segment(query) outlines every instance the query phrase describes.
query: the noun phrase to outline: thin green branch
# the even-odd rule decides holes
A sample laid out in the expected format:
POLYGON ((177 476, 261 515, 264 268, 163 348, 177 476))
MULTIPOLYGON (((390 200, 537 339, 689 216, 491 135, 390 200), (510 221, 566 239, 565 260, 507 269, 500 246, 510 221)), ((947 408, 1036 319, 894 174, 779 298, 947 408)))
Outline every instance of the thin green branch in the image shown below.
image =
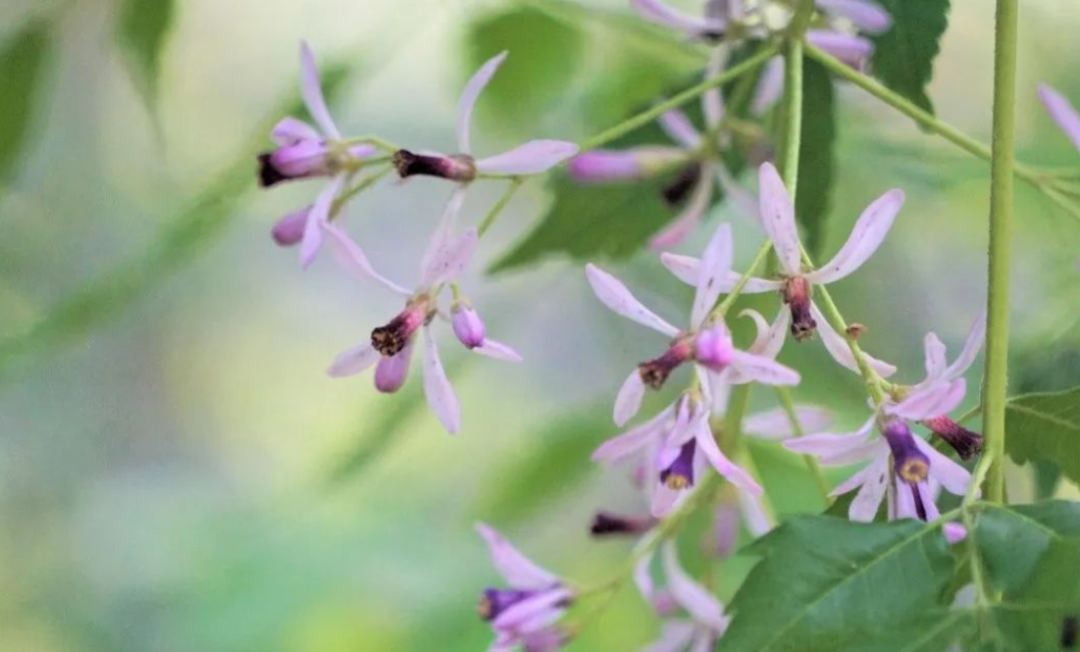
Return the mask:
POLYGON ((481 222, 478 228, 478 236, 482 237, 498 218, 517 192, 522 186, 526 179, 522 177, 515 177, 511 179, 504 193, 481 222))
MULTIPOLYGON (((806 434, 800 422, 791 391, 787 386, 775 386, 775 390, 781 405, 789 421, 796 438, 801 438, 806 434)), ((826 506, 830 505, 833 501, 830 485, 816 459, 813 455, 801 455, 808 469, 813 476, 826 506)))

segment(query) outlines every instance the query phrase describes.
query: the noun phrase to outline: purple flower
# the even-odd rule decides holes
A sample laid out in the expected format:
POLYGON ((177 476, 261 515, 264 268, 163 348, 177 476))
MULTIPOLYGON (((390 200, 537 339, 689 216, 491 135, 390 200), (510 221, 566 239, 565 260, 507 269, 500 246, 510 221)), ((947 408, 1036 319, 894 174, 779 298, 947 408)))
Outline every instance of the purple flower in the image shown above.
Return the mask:
POLYGON ((1080 115, 1068 100, 1049 85, 1043 84, 1039 86, 1039 95, 1047 112, 1078 150, 1080 150, 1080 115))
POLYGON ((640 179, 649 177, 675 164, 686 161, 687 153, 678 147, 654 146, 642 146, 626 150, 592 150, 579 155, 571 159, 568 165, 568 170, 573 178, 582 183, 602 183, 640 179))
MULTIPOLYGON (((328 370, 330 377, 341 377, 355 375, 376 364, 375 381, 378 390, 393 393, 403 385, 408 370, 417 333, 422 331, 424 350, 424 392, 429 405, 447 431, 455 434, 460 428, 460 408, 458 400, 446 376, 430 326, 437 317, 443 317, 438 308, 438 296, 443 286, 458 276, 468 263, 476 247, 477 235, 474 229, 457 238, 452 234, 464 192, 458 188, 452 196, 439 226, 434 233, 421 262, 420 283, 416 290, 410 291, 378 274, 373 268, 362 250, 337 225, 326 225, 324 229, 332 248, 340 263, 356 277, 377 282, 406 299, 405 309, 385 325, 373 330, 369 339, 338 355, 328 370)), ((499 360, 520 361, 520 357, 512 348, 473 330, 470 350, 499 360)))
POLYGON ((710 241, 703 256, 688 330, 681 331, 642 305, 619 280, 590 263, 586 268, 587 276, 593 290, 602 303, 618 314, 658 331, 671 339, 667 349, 661 356, 639 364, 623 384, 615 403, 614 418, 617 425, 623 425, 637 412, 646 386, 656 389, 662 386, 672 371, 685 362, 693 361, 710 373, 730 370, 746 381, 754 381, 772 385, 794 385, 800 381, 797 372, 767 357, 734 349, 729 332, 722 322, 712 321, 710 314, 722 290, 724 279, 728 278, 733 254, 730 224, 721 224, 710 241))
MULTIPOLYGON (((706 4, 706 15, 701 17, 686 13, 671 6, 662 0, 630 0, 631 7, 644 19, 655 24, 681 32, 692 38, 717 39, 723 35, 728 26, 727 16, 721 15, 719 11, 707 11, 711 7, 730 4, 726 2, 716 3, 710 2, 706 4)), ((734 0, 734 4, 741 4, 742 0, 734 0)))
POLYGON ((569 142, 550 140, 532 140, 501 154, 476 160, 471 154, 470 131, 471 117, 476 101, 505 59, 508 53, 503 52, 482 65, 466 85, 461 98, 457 127, 459 153, 451 155, 424 152, 416 153, 406 150, 399 150, 394 156, 394 163, 401 178, 419 175, 439 177, 462 183, 472 182, 479 174, 517 176, 538 174, 546 171, 577 153, 577 145, 569 142))
POLYGON ((651 572, 652 554, 645 556, 636 566, 634 574, 635 581, 643 597, 663 616, 667 616, 680 607, 690 618, 669 619, 664 623, 659 640, 641 652, 677 652, 681 650, 700 652, 714 649, 717 642, 727 629, 730 619, 724 613, 722 604, 705 588, 693 580, 680 565, 674 543, 666 540, 661 550, 662 565, 667 582, 667 590, 660 590, 654 585, 651 572))
POLYGON ((261 183, 265 188, 283 181, 315 177, 332 177, 332 181, 318 197, 312 206, 290 214, 278 221, 273 230, 273 236, 278 245, 289 246, 299 243, 301 265, 306 268, 313 261, 321 244, 323 227, 329 223, 334 200, 340 193, 348 174, 359 169, 376 150, 367 144, 350 146, 343 142, 340 132, 329 114, 321 89, 319 76, 312 51, 306 43, 302 43, 300 52, 302 79, 301 87, 304 103, 319 129, 294 118, 285 118, 275 126, 271 135, 278 148, 259 156, 261 183))
POLYGON ((889 30, 892 25, 891 15, 876 3, 868 0, 815 0, 817 9, 829 16, 844 18, 857 28, 860 32, 873 35, 881 34, 889 30))
MULTIPOLYGON (((834 330, 812 300, 813 285, 832 283, 846 277, 858 269, 876 250, 884 239, 904 201, 904 194, 898 190, 889 190, 866 209, 856 223, 847 241, 833 259, 815 271, 803 271, 801 259, 801 249, 792 202, 774 166, 768 163, 761 165, 759 174, 760 194, 760 211, 763 225, 772 242, 781 266, 781 278, 776 280, 751 278, 742 291, 748 294, 779 290, 789 309, 778 316, 777 329, 790 325, 790 331, 797 341, 813 338, 815 331, 820 331, 823 343, 834 359, 846 368, 858 372, 858 367, 853 355, 843 336, 834 330)), ((688 284, 697 284, 701 276, 701 262, 691 257, 666 253, 661 255, 662 262, 675 275, 688 284)), ((895 373, 896 367, 867 356, 875 371, 885 377, 895 373)), ((721 284, 730 289, 741 276, 729 270, 721 284)))
POLYGON ((568 639, 567 634, 552 626, 562 617, 574 598, 574 593, 561 579, 533 563, 518 551, 499 532, 484 524, 477 524, 477 530, 488 545, 493 563, 508 585, 507 589, 489 588, 483 591, 478 607, 481 618, 490 623, 497 637, 488 652, 507 652, 520 646, 528 652, 546 652, 560 648, 568 639))

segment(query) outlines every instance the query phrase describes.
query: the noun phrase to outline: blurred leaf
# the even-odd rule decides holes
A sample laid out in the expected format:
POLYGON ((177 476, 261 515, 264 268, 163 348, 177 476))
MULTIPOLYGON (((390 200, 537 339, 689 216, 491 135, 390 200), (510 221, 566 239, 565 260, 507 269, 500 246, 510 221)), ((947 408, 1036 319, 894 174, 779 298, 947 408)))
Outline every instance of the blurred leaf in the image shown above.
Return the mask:
POLYGON ((469 26, 466 36, 468 75, 472 75, 483 63, 503 51, 509 51, 507 59, 481 96, 479 103, 492 116, 512 125, 534 122, 561 99, 562 93, 576 75, 587 42, 581 29, 565 21, 558 20, 535 8, 524 6, 485 15, 469 26))
POLYGON ((814 60, 807 60, 804 64, 804 98, 802 108, 802 135, 799 159, 798 190, 796 197, 796 211, 804 236, 804 241, 812 257, 818 259, 826 233, 826 222, 834 181, 835 158, 834 153, 836 112, 833 83, 828 70, 814 60))
POLYGON ((1080 484, 1080 387, 1060 392, 1031 394, 1013 398, 1008 402, 1006 414, 1006 448, 1010 457, 1019 464, 1038 459, 1048 460, 1058 465, 1065 476, 1080 484))
POLYGON ((892 90, 902 95, 930 113, 934 108, 925 90, 932 77, 934 60, 940 51, 939 42, 948 25, 949 0, 877 0, 892 17, 893 25, 886 33, 873 37, 874 51, 870 61, 871 73, 892 90))
POLYGON ((40 96, 52 43, 51 25, 43 21, 33 21, 14 34, 9 40, 0 45, 0 183, 4 182, 14 170, 28 140, 33 122, 36 103, 40 96))
MULTIPOLYGON (((827 516, 802 516, 788 521, 750 547, 747 552, 763 557, 730 604, 735 617, 724 637, 724 652, 798 650, 900 649, 876 644, 880 639, 896 640, 900 632, 922 634, 933 629, 946 630, 950 617, 938 600, 952 574, 954 561, 940 528, 909 520, 884 524, 862 524, 827 516)), ((943 650, 951 643, 948 636, 920 637, 914 650, 943 650)))
POLYGON ((1035 489, 1036 499, 1042 500, 1051 498, 1056 492, 1062 475, 1060 467, 1056 464, 1047 460, 1033 460, 1032 466, 1035 482, 1035 489))
MULTIPOLYGON (((246 194, 255 188, 255 154, 264 147, 266 135, 280 116, 301 111, 300 99, 295 95, 272 112, 272 118, 259 126, 242 155, 215 178, 214 182, 189 205, 163 227, 157 240, 136 259, 86 284, 82 289, 53 307, 27 331, 0 342, 0 373, 6 372, 17 358, 62 345, 81 337, 109 317, 121 311, 172 272, 215 241, 231 225, 246 194)), ((326 66, 323 82, 328 98, 332 98, 353 70, 341 64, 326 66)))
POLYGON ((1054 541, 1066 538, 1080 539, 1080 504, 1066 501, 1050 501, 1031 505, 1004 506, 988 504, 984 506, 978 517, 976 538, 981 557, 996 587, 1005 591, 1015 591, 1022 587, 1039 564, 1042 557, 1054 541))
POLYGON ((124 51, 129 68, 136 85, 143 98, 151 107, 156 106, 162 55, 175 15, 176 8, 175 0, 120 0, 120 12, 117 33, 118 42, 124 51))
POLYGON ((567 494, 587 478, 596 465, 590 461, 591 453, 611 431, 610 417, 606 410, 590 407, 576 416, 560 419, 544 426, 542 432, 531 439, 540 441, 536 448, 523 451, 516 459, 505 460, 496 465, 494 475, 484 484, 494 489, 483 493, 484 500, 478 509, 483 518, 502 523, 524 519, 543 506, 567 494))

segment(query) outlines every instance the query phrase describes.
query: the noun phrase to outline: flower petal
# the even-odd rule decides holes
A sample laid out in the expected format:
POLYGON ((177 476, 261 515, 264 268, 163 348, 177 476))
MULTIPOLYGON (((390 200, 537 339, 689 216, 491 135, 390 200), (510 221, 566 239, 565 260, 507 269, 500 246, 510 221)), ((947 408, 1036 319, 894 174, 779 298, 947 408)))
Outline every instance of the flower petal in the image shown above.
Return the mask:
POLYGON ((321 136, 316 130, 306 123, 295 118, 290 117, 286 117, 277 124, 273 129, 271 133, 271 137, 276 144, 283 147, 291 146, 296 144, 301 141, 307 140, 316 141, 321 140, 321 136))
POLYGON ((449 198, 437 225, 430 237, 420 264, 421 276, 434 267, 436 258, 441 255, 449 245, 457 226, 458 219, 467 193, 466 187, 458 185, 454 190, 449 198))
POLYGON ((512 175, 530 175, 543 173, 577 154, 579 149, 577 145, 571 142, 552 140, 532 140, 501 154, 481 159, 476 162, 476 169, 481 173, 512 175))
POLYGON ((850 66, 860 69, 873 52, 874 47, 872 42, 861 37, 828 30, 816 29, 807 30, 806 37, 807 43, 829 54, 850 66))
POLYGON ((774 56, 765 65, 750 105, 752 115, 760 116, 771 107, 778 102, 783 92, 785 69, 784 59, 780 56, 774 56))
MULTIPOLYGON (((859 369, 847 340, 833 329, 829 321, 812 301, 810 309, 817 326, 817 330, 821 337, 822 342, 831 356, 842 366, 856 373, 860 373, 859 369)), ((864 351, 863 353, 872 369, 884 378, 891 376, 897 371, 896 367, 871 356, 864 351)))
POLYGON ((616 460, 636 452, 643 448, 659 437, 669 419, 673 416, 675 406, 669 406, 647 422, 629 430, 622 434, 603 442, 592 454, 591 460, 608 462, 616 460))
POLYGON ((885 408, 885 412, 908 420, 917 421, 944 415, 952 411, 962 402, 966 389, 966 380, 962 378, 955 381, 940 381, 934 382, 914 391, 898 404, 885 408))
POLYGON ((925 367, 928 380, 936 380, 942 378, 947 367, 946 352, 946 347, 936 335, 932 332, 926 335, 924 339, 924 353, 925 367))
POLYGON ((943 377, 950 380, 958 378, 966 372, 974 362, 983 346, 986 332, 986 313, 984 309, 975 320, 965 340, 961 353, 954 362, 945 369, 943 377))
POLYGON ((691 327, 696 329, 702 326, 704 321, 712 310, 723 289, 724 281, 730 272, 733 258, 733 246, 730 223, 721 223, 707 245, 702 260, 701 273, 696 287, 695 298, 690 320, 691 327))
POLYGON ((1080 115, 1072 105, 1064 96, 1048 85, 1042 83, 1039 87, 1039 95, 1048 113, 1066 135, 1072 141, 1076 148, 1080 151, 1080 115))
POLYGON ((518 589, 542 589, 559 583, 559 579, 551 573, 537 565, 522 554, 504 537, 493 528, 483 523, 477 523, 476 528, 477 532, 483 537, 489 548, 493 564, 511 587, 518 589))
POLYGON ((904 192, 894 189, 885 193, 866 208, 854 226, 848 239, 834 258, 818 269, 805 276, 811 283, 820 284, 832 283, 849 275, 855 271, 876 251, 886 236, 904 202, 904 192))
POLYGON ((659 639, 641 650, 639 652, 679 652, 685 649, 693 638, 697 628, 692 622, 684 621, 669 621, 663 623, 659 639))
POLYGON ((590 263, 586 267, 586 274, 593 291, 602 303, 617 314, 658 331, 670 337, 674 337, 679 334, 679 330, 658 316, 643 305, 633 296, 623 283, 613 276, 590 263))
POLYGON ((801 250, 792 202, 784 184, 774 166, 765 162, 759 169, 760 216, 764 227, 772 243, 783 270, 787 274, 798 275, 801 270, 801 250))
MULTIPOLYGON (((760 439, 780 440, 795 436, 790 417, 783 408, 776 408, 771 410, 750 415, 744 419, 742 430, 747 434, 760 439)), ((795 415, 800 427, 803 432, 818 432, 829 425, 831 421, 831 414, 823 409, 810 406, 795 406, 795 415)))
POLYGON ((732 355, 731 367, 737 372, 739 379, 748 382, 757 382, 768 385, 798 385, 801 378, 798 372, 784 365, 764 356, 736 350, 732 355))
POLYGON ((731 174, 721 160, 714 165, 718 183, 723 192, 726 202, 735 208, 736 212, 743 214, 752 219, 755 223, 760 224, 758 198, 741 186, 731 174))
POLYGON ((687 491, 671 489, 665 483, 653 483, 653 491, 650 502, 650 514, 655 518, 663 518, 672 511, 691 493, 687 491))
POLYGON ((437 346, 430 328, 424 327, 423 332, 425 350, 424 367, 424 386, 425 396, 429 405, 444 428, 451 434, 457 433, 460 429, 460 407, 459 402, 447 377, 438 354, 437 346))
POLYGON ((716 470, 725 478, 737 487, 754 495, 761 495, 762 487, 749 473, 729 460, 718 447, 707 418, 699 420, 695 427, 695 439, 700 450, 716 470))
POLYGON ((299 251, 301 266, 306 269, 314 260, 322 244, 324 227, 329 223, 330 212, 334 201, 345 181, 344 175, 337 175, 318 196, 312 207, 305 225, 303 237, 300 244, 299 251))
POLYGON ((755 537, 762 536, 771 530, 773 526, 760 497, 745 491, 735 491, 745 527, 755 537))
POLYGON ((658 122, 665 133, 674 141, 687 150, 695 150, 701 146, 701 135, 686 114, 682 110, 675 109, 666 112, 661 115, 658 122))
MULTIPOLYGON (((712 87, 702 95, 702 108, 706 127, 710 129, 719 127, 724 115, 724 101, 719 87, 712 87)), ((720 75, 723 71, 728 59, 728 51, 726 47, 715 47, 709 57, 704 75, 706 80, 720 75)))
POLYGON ((667 540, 662 546, 661 555, 668 586, 674 598, 693 618, 697 622, 717 630, 725 629, 728 619, 724 616, 722 606, 715 596, 699 584, 692 580, 680 565, 674 542, 667 540))
POLYGON ((380 358, 379 352, 373 348, 369 339, 364 342, 337 355, 331 366, 327 370, 327 374, 332 377, 337 378, 355 375, 367 369, 376 363, 380 358))
POLYGON ((847 465, 867 460, 877 455, 882 449, 879 440, 870 440, 866 438, 874 422, 872 418, 858 432, 841 434, 821 433, 785 440, 782 445, 789 450, 797 453, 816 456, 822 464, 830 466, 847 465))
POLYGON ((972 479, 971 473, 947 456, 941 453, 923 439, 916 437, 915 442, 919 450, 928 457, 930 464, 930 476, 949 492, 955 495, 961 496, 965 495, 972 479))
POLYGON ((458 144, 460 152, 466 154, 471 153, 470 138, 470 129, 471 117, 476 101, 484 89, 508 55, 508 51, 503 51, 483 64, 467 83, 460 98, 457 127, 458 144))
POLYGON ((943 533, 946 539, 949 544, 956 544, 963 540, 967 537, 967 528, 961 524, 949 522, 943 525, 943 533))
POLYGON ((322 92, 320 79, 313 53, 306 42, 301 42, 301 71, 302 81, 301 85, 302 95, 306 106, 312 118, 326 137, 333 140, 341 140, 341 135, 330 115, 322 92))
POLYGON ((740 317, 750 317, 755 323, 757 334, 748 352, 775 360, 785 343, 791 318, 790 310, 781 307, 773 323, 769 324, 760 313, 749 309, 740 312, 740 317))
POLYGON ((678 216, 651 239, 649 243, 650 250, 662 250, 671 248, 682 242, 700 223, 703 217, 710 207, 713 194, 713 185, 710 178, 705 173, 705 168, 709 166, 703 166, 702 174, 694 187, 689 201, 678 216))
POLYGON ((521 362, 522 358, 520 354, 510 346, 487 337, 486 336, 482 345, 472 348, 471 350, 482 355, 498 360, 510 362, 521 362))
POLYGON ((819 10, 848 19, 859 31, 873 35, 881 34, 889 30, 892 25, 892 19, 888 12, 875 3, 867 0, 817 0, 816 5, 819 10))
POLYGON ((693 36, 721 33, 726 28, 726 21, 715 18, 707 18, 694 16, 683 12, 672 7, 661 0, 630 0, 631 6, 647 21, 666 27, 681 31, 693 36))
POLYGON ((497 616, 491 623, 496 630, 511 631, 520 634, 531 634, 539 631, 560 619, 566 610, 566 605, 572 597, 572 593, 569 589, 562 587, 556 587, 525 599, 511 606, 497 616))
POLYGON ((889 481, 889 459, 887 455, 882 455, 863 471, 864 481, 859 491, 849 507, 849 519, 858 522, 872 522, 875 518, 888 487, 889 481))
POLYGON ((620 427, 636 415, 639 410, 645 391, 645 386, 636 367, 626 379, 618 392, 614 406, 613 419, 616 425, 620 427))
MULTIPOLYGON (((683 282, 690 285, 696 286, 700 277, 701 259, 694 257, 666 252, 660 255, 661 263, 674 275, 683 282)), ((780 289, 781 285, 780 281, 775 281, 751 277, 743 289, 742 294, 756 294, 780 289)), ((729 291, 740 279, 742 275, 732 270, 724 281, 722 291, 729 291)))
POLYGON ((476 229, 471 229, 457 239, 448 241, 445 247, 441 248, 433 257, 421 275, 421 288, 431 288, 458 277, 470 261, 476 249, 478 241, 478 235, 476 229))
POLYGON ((324 232, 327 237, 327 243, 339 264, 342 267, 354 277, 363 280, 373 280, 399 295, 407 297, 412 295, 411 291, 397 284, 376 272, 362 250, 339 226, 332 224, 324 227, 324 232))

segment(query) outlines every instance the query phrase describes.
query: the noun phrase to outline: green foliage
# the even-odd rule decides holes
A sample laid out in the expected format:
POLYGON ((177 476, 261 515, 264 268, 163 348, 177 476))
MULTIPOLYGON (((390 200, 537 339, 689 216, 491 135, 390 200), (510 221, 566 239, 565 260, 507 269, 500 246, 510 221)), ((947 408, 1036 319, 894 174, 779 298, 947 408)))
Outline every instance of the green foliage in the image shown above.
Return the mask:
POLYGON ((467 56, 467 74, 471 75, 482 63, 503 51, 509 51, 509 56, 480 99, 480 106, 489 109, 488 114, 512 125, 534 122, 552 106, 559 102, 566 87, 571 84, 585 49, 586 39, 581 29, 565 21, 560 21, 535 8, 520 6, 490 14, 471 24, 466 34, 467 56))
POLYGON ((952 574, 953 558, 940 528, 909 520, 884 524, 861 524, 827 516, 805 516, 792 519, 751 546, 747 551, 762 557, 730 605, 735 617, 723 640, 726 652, 751 651, 858 649, 902 649, 889 646, 903 631, 905 644, 920 643, 911 650, 944 650, 950 642, 948 636, 920 636, 931 630, 949 630, 952 618, 938 601, 952 574))
POLYGON ((873 38, 875 48, 870 63, 872 74, 890 88, 929 112, 933 113, 933 106, 925 90, 932 77, 934 61, 940 50, 939 42, 948 25, 949 0, 877 0, 892 15, 893 23, 891 29, 873 38))
POLYGON ((798 192, 796 198, 796 214, 802 229, 806 246, 812 257, 819 258, 826 231, 826 222, 834 181, 835 161, 834 148, 836 133, 836 109, 833 83, 828 70, 814 60, 805 60, 804 67, 801 146, 799 156, 798 192))
POLYGON ((121 0, 119 20, 116 37, 126 56, 127 63, 136 85, 146 102, 152 106, 156 103, 162 54, 175 16, 175 0, 121 0))
POLYGON ((1080 386, 1072 389, 1059 392, 1028 394, 1011 399, 1007 405, 1006 420, 1006 446, 1008 454, 1019 464, 1034 460, 1047 460, 1055 463, 1064 475, 1074 482, 1080 482, 1080 386))
POLYGON ((28 140, 33 123, 36 104, 42 90, 46 69, 46 65, 52 46, 51 24, 41 21, 29 23, 0 46, 0 182, 4 181, 12 172, 28 140))

